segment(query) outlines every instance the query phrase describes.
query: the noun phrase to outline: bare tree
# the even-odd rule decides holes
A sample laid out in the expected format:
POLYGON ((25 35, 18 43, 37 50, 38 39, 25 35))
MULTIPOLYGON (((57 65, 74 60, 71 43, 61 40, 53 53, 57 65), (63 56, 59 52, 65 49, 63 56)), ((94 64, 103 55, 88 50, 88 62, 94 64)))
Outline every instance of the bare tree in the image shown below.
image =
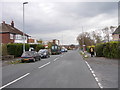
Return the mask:
POLYGON ((94 44, 94 42, 90 37, 90 33, 86 32, 79 34, 78 38, 77 36, 77 41, 78 41, 80 46, 83 47, 83 45, 89 46, 94 44))
POLYGON ((102 42, 102 38, 100 34, 101 33, 95 32, 97 31, 93 31, 91 32, 92 36, 91 38, 93 39, 95 44, 97 43, 101 43, 102 42))
POLYGON ((112 34, 114 31, 116 27, 112 26, 108 27, 106 27, 102 29, 102 31, 104 35, 104 40, 108 42, 111 40, 112 34))

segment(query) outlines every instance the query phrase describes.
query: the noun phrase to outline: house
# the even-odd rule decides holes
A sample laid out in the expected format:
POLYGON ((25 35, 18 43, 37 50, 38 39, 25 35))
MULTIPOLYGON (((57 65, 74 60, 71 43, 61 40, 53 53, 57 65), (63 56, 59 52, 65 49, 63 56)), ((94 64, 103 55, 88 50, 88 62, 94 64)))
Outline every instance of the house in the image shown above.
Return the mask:
POLYGON ((5 44, 12 43, 25 43, 23 42, 28 43, 28 37, 30 37, 30 36, 24 33, 18 29, 14 27, 14 21, 11 22, 11 25, 5 23, 5 21, 2 21, 4 22, 0 24, 0 37, 2 38, 2 42, 0 42, 5 44), (25 36, 25 41, 23 38, 23 33, 25 36))
POLYGON ((120 24, 117 29, 112 33, 113 41, 120 41, 120 24))
POLYGON ((28 39, 28 43, 31 44, 38 44, 36 39, 34 38, 29 37, 28 39))

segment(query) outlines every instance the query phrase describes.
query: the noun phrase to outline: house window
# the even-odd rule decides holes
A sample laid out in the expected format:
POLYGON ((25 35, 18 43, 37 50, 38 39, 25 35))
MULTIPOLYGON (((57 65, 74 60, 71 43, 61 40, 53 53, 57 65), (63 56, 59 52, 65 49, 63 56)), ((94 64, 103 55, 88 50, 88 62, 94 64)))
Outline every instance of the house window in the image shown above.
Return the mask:
POLYGON ((22 36, 18 34, 15 35, 15 39, 19 40, 17 39, 22 39, 22 36))
POLYGON ((14 35, 12 34, 10 34, 10 39, 14 39, 14 35))
POLYGON ((23 40, 24 39, 27 40, 27 36, 21 36, 23 40))

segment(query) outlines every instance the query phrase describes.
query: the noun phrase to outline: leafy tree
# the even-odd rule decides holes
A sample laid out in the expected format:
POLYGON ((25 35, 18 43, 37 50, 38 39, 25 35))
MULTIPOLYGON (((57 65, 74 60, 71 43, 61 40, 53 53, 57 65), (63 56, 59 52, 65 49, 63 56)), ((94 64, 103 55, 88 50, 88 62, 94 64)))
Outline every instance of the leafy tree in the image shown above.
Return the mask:
POLYGON ((36 41, 38 42, 36 43, 43 44, 43 40, 41 39, 40 39, 36 41))

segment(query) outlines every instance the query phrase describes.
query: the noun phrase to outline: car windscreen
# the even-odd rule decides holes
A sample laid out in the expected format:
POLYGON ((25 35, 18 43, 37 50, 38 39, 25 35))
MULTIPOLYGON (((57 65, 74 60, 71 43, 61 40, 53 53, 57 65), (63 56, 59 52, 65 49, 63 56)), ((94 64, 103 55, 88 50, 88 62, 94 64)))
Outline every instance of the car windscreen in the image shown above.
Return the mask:
POLYGON ((40 50, 39 53, 45 53, 47 51, 43 50, 40 50))

